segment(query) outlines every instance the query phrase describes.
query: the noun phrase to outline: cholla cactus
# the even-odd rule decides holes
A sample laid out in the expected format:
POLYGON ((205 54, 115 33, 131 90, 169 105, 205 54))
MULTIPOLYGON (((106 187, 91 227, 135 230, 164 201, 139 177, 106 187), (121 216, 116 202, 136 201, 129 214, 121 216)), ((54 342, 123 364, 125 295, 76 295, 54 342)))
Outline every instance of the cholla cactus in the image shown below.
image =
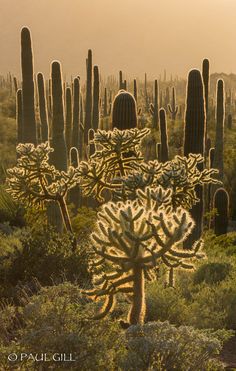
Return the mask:
POLYGON ((191 154, 187 157, 176 156, 174 160, 161 164, 157 160, 144 162, 141 152, 141 143, 143 138, 149 133, 149 129, 138 130, 134 129, 123 131, 115 129, 112 131, 105 131, 99 130, 95 133, 94 140, 96 151, 91 157, 88 162, 82 162, 79 167, 80 179, 80 185, 85 196, 92 195, 102 202, 103 200, 102 192, 106 189, 110 190, 113 194, 113 198, 125 200, 130 199, 135 199, 137 189, 145 189, 146 186, 154 187, 161 184, 165 189, 169 188, 173 190, 173 207, 181 206, 191 208, 198 200, 195 193, 195 186, 199 184, 204 184, 217 181, 211 178, 217 170, 210 169, 206 169, 202 171, 198 171, 198 164, 204 161, 202 155, 191 154))
POLYGON ((95 283, 97 287, 86 294, 96 299, 105 299, 105 303, 101 311, 95 318, 101 319, 113 310, 116 293, 123 293, 128 295, 132 303, 128 318, 129 324, 143 323, 145 315, 145 279, 151 280, 153 268, 163 263, 169 268, 175 268, 192 269, 194 259, 202 257, 201 248, 201 241, 198 241, 190 252, 182 251, 181 244, 192 231, 194 223, 187 211, 180 207, 173 210, 171 203, 171 190, 165 190, 159 187, 152 189, 148 188, 144 191, 137 190, 137 200, 115 203, 111 202, 103 206, 98 214, 97 230, 92 234, 93 247, 98 259, 94 266, 102 266, 105 262, 110 269, 109 273, 102 273, 95 283))
POLYGON ((68 172, 59 171, 53 166, 49 164, 49 154, 54 150, 49 146, 48 142, 40 144, 36 147, 31 143, 17 145, 17 151, 19 155, 16 167, 9 169, 7 181, 9 187, 8 192, 17 200, 21 200, 29 204, 39 206, 46 202, 52 201, 56 201, 59 205, 65 226, 68 231, 72 233, 72 230, 69 216, 65 200, 68 190, 74 187, 78 181, 78 173, 75 168, 69 167, 68 172))
POLYGON ((95 152, 87 162, 81 162, 79 167, 80 179, 80 185, 85 196, 94 195, 98 200, 103 201, 102 192, 105 188, 114 191, 121 188, 122 185, 121 178, 127 176, 131 170, 138 169, 139 164, 143 159, 140 150, 140 144, 143 137, 149 133, 149 129, 140 130, 135 128, 135 129, 126 130, 122 131, 117 129, 110 131, 98 130, 94 135, 94 143, 96 148, 95 152))
MULTIPOLYGON (((212 177, 217 171, 213 169, 206 169, 200 172, 197 165, 203 161, 203 157, 200 155, 191 154, 187 157, 176 156, 174 159, 163 164, 156 161, 151 161, 147 163, 141 163, 138 171, 132 171, 127 177, 123 179, 123 185, 122 192, 126 194, 131 199, 135 199, 137 193, 137 189, 144 189, 148 186, 152 187, 161 186, 165 189, 169 189, 172 190, 171 199, 171 203, 174 209, 179 206, 189 209, 198 202, 198 198, 196 197, 195 188, 197 184, 218 183, 212 177)), ((118 190, 116 194, 120 194, 118 190)))

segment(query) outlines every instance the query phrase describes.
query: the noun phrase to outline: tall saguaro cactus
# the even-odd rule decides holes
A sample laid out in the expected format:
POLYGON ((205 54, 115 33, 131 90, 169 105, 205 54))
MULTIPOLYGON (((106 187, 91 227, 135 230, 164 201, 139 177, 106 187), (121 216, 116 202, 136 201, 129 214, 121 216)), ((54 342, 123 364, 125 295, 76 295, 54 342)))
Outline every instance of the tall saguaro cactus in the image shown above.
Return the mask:
POLYGON ((206 119, 206 127, 205 138, 207 142, 208 136, 208 105, 209 87, 209 61, 208 59, 204 59, 202 65, 202 75, 204 86, 205 107, 206 119))
POLYGON ((99 106, 100 94, 100 90, 99 71, 98 66, 95 65, 93 70, 94 74, 93 94, 93 110, 92 117, 93 129, 96 130, 98 129, 99 125, 99 106))
POLYGON ((37 76, 38 93, 39 101, 39 109, 41 128, 41 132, 42 142, 44 142, 48 141, 49 137, 48 120, 47 109, 45 91, 45 85, 44 78, 42 73, 39 73, 37 76))
POLYGON ((165 109, 161 108, 159 112, 160 120, 160 127, 161 137, 160 156, 159 161, 165 163, 163 162, 167 162, 169 159, 168 140, 167 128, 166 117, 166 113, 165 109))
POLYGON ((72 145, 72 96, 71 89, 72 88, 68 87, 66 89, 66 114, 65 129, 65 133, 66 143, 68 154, 72 145))
POLYGON ((133 84, 133 94, 136 101, 137 104, 138 95, 137 86, 137 81, 138 80, 134 79, 133 84))
POLYGON ((79 78, 76 78, 75 77, 73 87, 74 85, 73 94, 73 110, 72 129, 72 147, 78 148, 79 146, 79 130, 80 110, 80 82, 79 78))
MULTIPOLYGON (((185 157, 191 153, 204 155, 205 147, 205 114, 203 84, 201 74, 199 70, 194 69, 189 72, 188 78, 186 103, 185 124, 184 152, 185 157)), ((201 200, 191 209, 191 214, 196 224, 195 225, 193 232, 186 241, 185 246, 188 247, 192 245, 195 241, 199 239, 202 233, 203 227, 204 199, 202 186, 197 186, 196 191, 197 197, 201 200)), ((203 164, 199 164, 199 170, 203 170, 203 164)))
POLYGON ((62 170, 67 171, 67 152, 65 139, 64 132, 64 115, 63 92, 62 83, 61 66, 59 62, 55 61, 51 65, 52 89, 52 146, 54 150, 51 157, 52 158, 52 162, 56 168, 61 171, 62 170))
POLYGON ((88 132, 89 130, 92 126, 92 52, 90 49, 88 52, 88 56, 86 62, 87 75, 86 86, 86 92, 85 111, 85 116, 84 135, 85 143, 88 144, 88 132))
POLYGON ((150 105, 150 113, 151 113, 153 118, 152 120, 152 124, 153 128, 158 129, 159 129, 159 113, 158 96, 159 96, 158 91, 158 84, 157 80, 155 80, 154 85, 154 100, 153 104, 150 105))
POLYGON ((34 79, 33 58, 33 54, 31 42, 31 37, 29 28, 24 27, 21 32, 21 56, 22 78, 22 103, 23 111, 22 109, 23 119, 23 134, 22 139, 24 143, 28 143, 27 142, 35 144, 37 143, 37 135, 35 113, 35 102, 34 79))
POLYGON ((222 181, 223 180, 224 170, 224 130, 225 108, 225 97, 224 84, 223 80, 219 79, 217 83, 217 96, 216 117, 216 131, 215 148, 214 163, 214 167, 219 170, 218 179, 222 181))

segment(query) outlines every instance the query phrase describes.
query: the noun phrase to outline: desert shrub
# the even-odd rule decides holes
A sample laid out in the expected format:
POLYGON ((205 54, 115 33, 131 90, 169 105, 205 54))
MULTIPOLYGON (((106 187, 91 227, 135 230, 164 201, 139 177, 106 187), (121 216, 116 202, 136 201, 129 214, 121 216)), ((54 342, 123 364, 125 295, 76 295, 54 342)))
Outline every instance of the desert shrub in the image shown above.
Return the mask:
POLYGON ((210 262, 204 264, 200 266, 194 274, 193 279, 194 284, 198 284, 204 282, 208 283, 209 284, 213 284, 218 283, 224 280, 229 275, 232 268, 232 267, 229 263, 223 262, 210 262))
POLYGON ((204 249, 207 253, 207 256, 210 257, 212 256, 221 258, 222 254, 224 256, 231 256, 236 255, 236 234, 235 232, 229 233, 226 235, 216 236, 211 232, 207 232, 209 233, 205 234, 204 241, 204 249))
MULTIPOLYGON (((55 353, 71 353, 76 362, 62 362, 58 363, 54 362, 47 362, 47 367, 51 367, 57 371, 66 369, 85 370, 115 370, 121 356, 125 350, 125 341, 124 334, 117 323, 109 320, 91 322, 90 318, 92 315, 91 303, 81 296, 79 287, 68 283, 48 288, 42 288, 38 295, 28 298, 25 305, 18 309, 18 316, 20 316, 21 326, 15 330, 15 345, 16 353, 24 352, 29 353, 47 353, 49 356, 55 353)), ((0 369, 5 361, 6 365, 6 355, 12 348, 12 342, 2 341, 0 361, 0 369)), ((24 370, 29 369, 34 366, 36 370, 42 368, 42 362, 34 363, 26 362, 24 370)))
POLYGON ((91 208, 84 207, 80 207, 77 211, 75 215, 73 216, 71 220, 74 233, 78 236, 79 241, 84 239, 84 238, 92 233, 96 219, 97 215, 97 212, 91 208))
POLYGON ((147 304, 146 321, 157 321, 155 320, 165 321, 167 320, 171 323, 178 325, 185 323, 186 313, 187 309, 186 300, 181 296, 179 291, 171 287, 164 287, 161 281, 159 284, 156 280, 147 286, 147 304))
POLYGON ((223 328, 236 329, 236 279, 226 280, 214 286, 212 284, 210 287, 205 284, 199 285, 198 290, 192 294, 192 301, 189 305, 188 323, 198 328, 211 328, 218 329, 223 328))
POLYGON ((170 371, 174 370, 185 371, 223 370, 223 366, 213 358, 218 354, 221 348, 221 344, 219 340, 212 335, 201 332, 189 327, 182 326, 177 328, 167 322, 155 322, 148 323, 143 326, 133 326, 129 328, 127 332, 128 346, 128 354, 123 366, 123 370, 137 370, 141 371, 148 370, 170 371))
POLYGON ((17 292, 16 285, 30 283, 34 277, 43 285, 52 285, 53 282, 59 282, 66 278, 67 280, 72 281, 80 280, 80 282, 87 282, 90 278, 88 271, 88 265, 90 253, 90 249, 88 243, 84 241, 77 245, 75 250, 72 249, 71 238, 68 234, 61 235, 55 232, 53 228, 44 224, 35 226, 31 228, 24 229, 18 234, 17 243, 10 237, 0 237, 8 246, 7 252, 1 245, 0 250, 0 257, 1 261, 0 270, 0 276, 1 296, 7 297, 11 296, 15 297, 17 292))
POLYGON ((112 321, 108 318, 101 321, 91 321, 90 319, 94 311, 94 303, 82 296, 80 288, 76 285, 70 283, 66 283, 42 289, 35 295, 30 297, 22 289, 22 299, 20 308, 8 305, 0 312, 0 369, 11 370, 10 366, 23 370, 34 369, 42 369, 42 363, 28 361, 24 364, 15 362, 10 364, 7 360, 7 354, 13 352, 19 354, 20 352, 38 354, 46 353, 50 356, 55 353, 61 353, 72 354, 76 362, 62 362, 58 363, 48 362, 46 366, 56 370, 103 370, 107 371, 118 370, 130 371, 135 370, 185 370, 210 370, 222 370, 221 365, 213 359, 220 351, 223 341, 229 338, 231 334, 224 332, 210 333, 197 331, 190 327, 182 326, 178 328, 166 322, 154 322, 139 326, 132 326, 126 331, 122 330, 117 321, 112 321))

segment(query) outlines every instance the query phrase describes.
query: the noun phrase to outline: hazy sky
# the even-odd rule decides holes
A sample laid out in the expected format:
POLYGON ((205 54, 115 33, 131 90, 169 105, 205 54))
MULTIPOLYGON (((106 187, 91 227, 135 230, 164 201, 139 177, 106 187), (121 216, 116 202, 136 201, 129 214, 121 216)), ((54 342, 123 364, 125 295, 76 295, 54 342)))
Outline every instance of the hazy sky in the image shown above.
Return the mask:
POLYGON ((23 26, 30 27, 32 34, 35 62, 35 71, 41 71, 48 74, 51 61, 55 59, 62 61, 63 70, 67 75, 84 74, 85 70, 85 60, 88 48, 92 48, 94 56, 94 63, 98 64, 102 73, 106 75, 116 73, 121 69, 131 77, 142 76, 146 70, 150 78, 158 77, 166 67, 167 73, 178 74, 185 77, 190 68, 201 66, 201 62, 204 57, 208 57, 211 62, 211 72, 236 72, 236 0, 62 0, 0 0, 0 74, 10 71, 19 75, 20 67, 20 31, 23 26))

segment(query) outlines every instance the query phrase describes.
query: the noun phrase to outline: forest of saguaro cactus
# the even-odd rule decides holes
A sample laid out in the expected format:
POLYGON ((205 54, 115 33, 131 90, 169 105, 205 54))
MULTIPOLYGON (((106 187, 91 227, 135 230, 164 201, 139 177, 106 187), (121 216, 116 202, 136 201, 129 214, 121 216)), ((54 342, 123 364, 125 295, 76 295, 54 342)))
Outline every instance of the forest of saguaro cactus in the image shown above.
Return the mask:
POLYGON ((236 75, 211 73, 211 60, 206 57, 183 78, 157 71, 157 78, 149 78, 148 63, 143 77, 127 74, 122 69, 114 75, 108 75, 96 61, 96 50, 89 49, 84 61, 86 77, 78 76, 65 77, 62 63, 57 60, 48 61, 50 75, 46 76, 35 68, 34 46, 38 41, 29 27, 22 27, 20 37, 20 75, 9 73, 0 75, 0 351, 0 370, 166 370, 193 371, 235 369, 236 365, 236 81, 236 75))

